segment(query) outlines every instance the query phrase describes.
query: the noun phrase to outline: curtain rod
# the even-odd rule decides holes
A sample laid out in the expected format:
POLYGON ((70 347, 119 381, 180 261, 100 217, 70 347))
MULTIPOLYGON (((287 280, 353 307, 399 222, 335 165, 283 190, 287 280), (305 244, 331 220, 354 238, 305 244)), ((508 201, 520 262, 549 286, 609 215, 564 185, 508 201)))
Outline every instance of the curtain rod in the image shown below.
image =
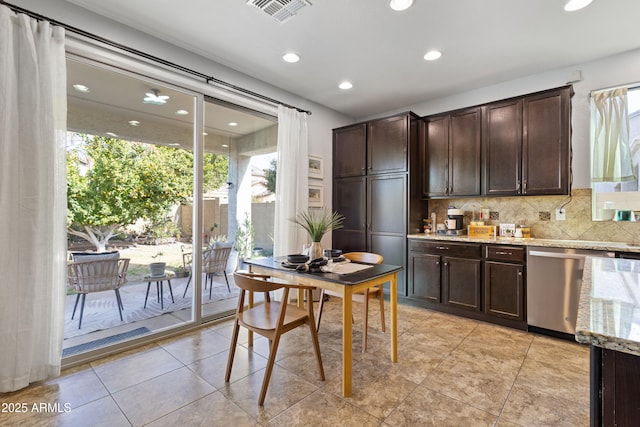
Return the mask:
POLYGON ((169 61, 160 58, 143 52, 97 35, 44 16, 31 11, 0 0, 0 3, 8 7, 15 12, 21 13, 41 21, 47 21, 53 24, 71 32, 88 38, 142 57, 205 80, 207 84, 213 83, 259 99, 274 104, 296 109, 299 112, 311 115, 311 111, 302 109, 235 85, 169 61))

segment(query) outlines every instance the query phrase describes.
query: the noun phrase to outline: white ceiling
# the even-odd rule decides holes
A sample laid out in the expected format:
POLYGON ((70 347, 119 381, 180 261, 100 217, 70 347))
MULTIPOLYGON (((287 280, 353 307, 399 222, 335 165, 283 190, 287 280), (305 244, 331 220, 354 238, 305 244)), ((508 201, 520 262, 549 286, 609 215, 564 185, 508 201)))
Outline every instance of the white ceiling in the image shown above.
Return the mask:
POLYGON ((312 6, 303 8, 293 19, 281 24, 242 0, 193 0, 177 2, 172 0, 67 0, 76 4, 196 53, 241 72, 355 118, 365 117, 516 78, 571 66, 640 47, 637 31, 640 14, 640 0, 596 0, 585 9, 570 14, 563 10, 565 0, 417 0, 412 8, 403 12, 391 11, 388 0, 311 0, 312 6), (302 56, 300 62, 293 64, 284 63, 280 57, 290 50, 302 56), (442 50, 443 58, 433 62, 424 61, 423 56, 430 49, 442 50), (354 86, 349 92, 337 89, 341 80, 350 80, 354 86))

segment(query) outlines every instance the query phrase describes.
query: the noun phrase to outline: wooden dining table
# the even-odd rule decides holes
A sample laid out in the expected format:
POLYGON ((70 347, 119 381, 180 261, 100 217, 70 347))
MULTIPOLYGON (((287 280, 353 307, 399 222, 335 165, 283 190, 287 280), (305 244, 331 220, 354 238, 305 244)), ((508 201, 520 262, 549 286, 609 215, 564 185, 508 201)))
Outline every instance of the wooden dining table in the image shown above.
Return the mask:
MULTIPOLYGON (((301 272, 283 265, 284 258, 274 258, 270 257, 244 260, 251 272, 268 275, 304 285, 331 290, 342 295, 342 318, 343 330, 342 345, 343 349, 342 366, 342 388, 343 396, 348 397, 352 395, 352 365, 353 361, 352 350, 352 295, 374 286, 389 283, 390 307, 390 357, 393 362, 397 362, 398 354, 398 345, 397 334, 398 330, 397 317, 397 273, 402 267, 394 265, 383 264, 367 265, 366 269, 347 274, 341 274, 334 272, 301 272)), ((298 301, 303 302, 300 294, 298 301)))

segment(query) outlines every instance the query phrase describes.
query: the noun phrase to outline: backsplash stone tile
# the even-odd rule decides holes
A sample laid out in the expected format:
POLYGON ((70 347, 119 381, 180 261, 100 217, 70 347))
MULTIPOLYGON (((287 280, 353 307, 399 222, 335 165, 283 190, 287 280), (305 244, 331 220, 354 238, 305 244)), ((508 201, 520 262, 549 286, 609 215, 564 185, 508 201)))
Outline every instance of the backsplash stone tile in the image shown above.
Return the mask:
POLYGON ((428 214, 436 212, 438 224, 445 219, 448 206, 452 205, 465 211, 465 227, 473 219, 473 213, 484 207, 490 209, 491 213, 489 225, 497 225, 501 223, 509 223, 524 224, 532 228, 532 237, 558 239, 622 242, 629 243, 640 243, 640 222, 591 221, 591 189, 573 189, 571 197, 565 196, 523 196, 519 197, 471 198, 432 200, 428 202, 428 214), (555 216, 555 209, 566 203, 566 221, 556 221, 555 216), (547 215, 540 215, 545 212, 549 214, 549 219, 544 219, 547 215), (500 217, 494 221, 493 217, 500 217))

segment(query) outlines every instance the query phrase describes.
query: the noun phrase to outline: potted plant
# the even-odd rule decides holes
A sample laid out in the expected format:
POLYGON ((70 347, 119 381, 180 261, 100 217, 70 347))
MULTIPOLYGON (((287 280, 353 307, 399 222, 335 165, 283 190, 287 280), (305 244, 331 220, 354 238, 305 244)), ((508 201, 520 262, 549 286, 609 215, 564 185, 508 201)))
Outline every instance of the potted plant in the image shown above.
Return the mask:
MULTIPOLYGON (((153 277, 161 277, 165 275, 165 272, 166 262, 156 261, 158 262, 154 262, 150 263, 150 276, 153 277)), ((151 256, 154 260, 162 256, 163 252, 160 251, 153 255, 151 256)))
POLYGON ((314 259, 324 256, 320 242, 323 236, 329 231, 341 228, 345 217, 337 212, 324 209, 314 209, 300 212, 291 221, 300 226, 308 233, 311 238, 312 242, 309 252, 309 258, 314 259))
POLYGON ((243 222, 237 227, 236 234, 235 247, 238 254, 237 258, 238 267, 242 270, 244 259, 251 257, 252 249, 253 248, 254 232, 253 226, 247 213, 243 222))

